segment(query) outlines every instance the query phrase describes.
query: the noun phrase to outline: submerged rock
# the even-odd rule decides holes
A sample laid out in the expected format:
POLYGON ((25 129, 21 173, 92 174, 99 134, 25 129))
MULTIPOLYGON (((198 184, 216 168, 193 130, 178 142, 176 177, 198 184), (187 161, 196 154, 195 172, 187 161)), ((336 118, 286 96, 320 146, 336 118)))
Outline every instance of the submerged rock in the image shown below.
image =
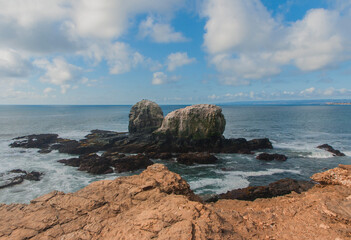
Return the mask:
POLYGON ((35 171, 29 172, 19 169, 16 169, 0 174, 0 189, 10 187, 21 183, 25 180, 36 181, 40 181, 43 174, 44 173, 42 173, 35 171))
POLYGON ((345 156, 345 154, 341 152, 340 151, 335 149, 331 146, 327 144, 325 144, 317 146, 317 148, 325 150, 332 153, 334 157, 335 156, 345 156))
POLYGON ((194 163, 201 164, 211 164, 216 163, 218 159, 214 155, 207 153, 181 153, 177 158, 177 162, 182 164, 189 165, 193 165, 194 163))
POLYGON ((128 128, 130 133, 150 133, 157 129, 161 126, 163 119, 163 112, 159 105, 154 102, 147 100, 142 100, 134 105, 130 110, 129 119, 129 126, 128 128))
POLYGON ((221 138, 224 131, 226 122, 224 116, 220 107, 214 105, 204 104, 199 104, 176 110, 168 114, 163 121, 161 127, 154 132, 157 134, 163 134, 174 138, 187 139, 201 140, 206 139, 221 138))
POLYGON ((287 159, 287 157, 286 156, 281 154, 276 154, 262 153, 257 156, 256 155, 256 159, 260 160, 269 161, 277 160, 278 161, 286 161, 287 159))
POLYGON ((238 189, 233 190, 223 194, 219 194, 219 199, 230 199, 247 200, 252 201, 258 198, 270 198, 284 195, 288 194, 292 192, 301 193, 310 189, 316 184, 310 181, 300 181, 292 179, 286 178, 272 183, 267 186, 250 186, 246 188, 238 189))

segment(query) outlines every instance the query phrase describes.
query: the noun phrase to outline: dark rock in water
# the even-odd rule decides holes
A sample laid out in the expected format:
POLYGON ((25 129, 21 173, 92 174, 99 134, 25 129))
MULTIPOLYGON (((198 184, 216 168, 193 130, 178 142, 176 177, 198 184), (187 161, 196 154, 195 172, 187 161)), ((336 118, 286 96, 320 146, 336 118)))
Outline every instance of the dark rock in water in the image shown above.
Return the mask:
POLYGON ((58 138, 58 134, 32 134, 34 135, 30 135, 21 137, 19 137, 12 140, 17 140, 10 144, 11 148, 12 147, 33 148, 48 149, 50 145, 51 144, 56 142, 58 138))
POLYGON ((157 159, 168 160, 172 158, 173 158, 173 154, 168 152, 163 152, 159 153, 155 152, 148 152, 150 153, 146 153, 146 156, 153 159, 157 159))
POLYGON ((78 167, 78 170, 83 171, 94 174, 105 174, 112 173, 113 171, 112 167, 116 168, 116 172, 120 172, 133 171, 141 169, 146 169, 146 167, 153 164, 153 162, 149 160, 149 158, 142 154, 135 155, 129 156, 115 152, 108 153, 104 153, 101 157, 94 153, 90 154, 82 155, 77 158, 65 159, 57 161, 69 166, 78 167))
POLYGON ((52 149, 41 149, 37 152, 44 154, 46 154, 52 152, 52 149))
POLYGON ((153 163, 149 158, 142 154, 137 154, 139 155, 135 155, 127 156, 117 159, 112 163, 114 163, 115 171, 119 173, 124 172, 133 171, 141 169, 145 169, 149 166, 153 164, 153 163))
POLYGON ((280 154, 272 154, 266 153, 262 153, 257 156, 256 155, 256 159, 260 160, 269 161, 277 160, 278 161, 286 161, 287 159, 288 158, 284 155, 280 154))
POLYGON ((195 163, 200 164, 211 164, 216 163, 218 159, 215 156, 208 153, 181 153, 177 158, 177 162, 183 164, 187 165, 191 165, 195 163))
POLYGON ((128 128, 130 133, 150 133, 157 129, 161 126, 163 119, 163 112, 159 105, 154 102, 147 100, 142 100, 134 105, 130 110, 129 119, 129 126, 128 128))
POLYGON ((324 145, 317 146, 317 148, 325 150, 332 153, 334 157, 335 156, 345 156, 345 154, 341 152, 340 151, 335 149, 331 146, 327 144, 322 144, 324 145))
POLYGON ((37 172, 35 171, 29 172, 19 169, 13 169, 15 170, 8 171, 8 172, 4 174, 0 174, 1 179, 2 178, 0 182, 0 189, 13 186, 21 183, 25 180, 35 181, 39 181, 40 180, 43 173, 37 172))
POLYGON ((273 149, 272 144, 269 140, 268 138, 259 139, 255 139, 248 141, 246 139, 242 138, 237 138, 239 139, 222 139, 222 144, 219 152, 226 153, 233 153, 248 154, 252 154, 252 151, 262 149, 273 149))
POLYGON ((199 105, 188 106, 188 107, 176 110, 168 114, 163 121, 161 127, 154 132, 157 134, 161 134, 171 136, 174 138, 199 140, 206 139, 221 138, 224 131, 226 122, 221 108, 217 106, 208 104, 197 104, 199 105))
POLYGON ((270 198, 284 195, 288 194, 292 192, 301 193, 311 188, 316 184, 310 181, 300 181, 292 179, 286 178, 272 183, 267 186, 250 186, 246 188, 239 189, 233 190, 223 194, 219 194, 219 199, 230 199, 247 200, 252 201, 258 198, 270 198))
POLYGON ((91 153, 93 154, 88 154, 79 156, 79 158, 75 158, 59 160, 57 161, 66 165, 75 167, 79 167, 78 170, 83 171, 94 174, 105 174, 112 173, 113 171, 110 160, 106 158, 98 156, 97 154, 91 153))
POLYGON ((113 171, 113 169, 109 166, 111 165, 109 160, 105 158, 99 156, 95 154, 88 154, 90 155, 85 155, 83 156, 81 161, 78 170, 83 171, 87 171, 88 173, 97 174, 105 174, 112 173, 113 171))

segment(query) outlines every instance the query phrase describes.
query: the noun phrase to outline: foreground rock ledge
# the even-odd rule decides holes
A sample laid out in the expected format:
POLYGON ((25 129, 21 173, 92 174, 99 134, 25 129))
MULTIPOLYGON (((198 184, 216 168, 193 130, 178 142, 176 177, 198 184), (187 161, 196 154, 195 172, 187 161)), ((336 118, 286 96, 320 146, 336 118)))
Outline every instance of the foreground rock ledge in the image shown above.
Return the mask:
POLYGON ((351 219, 351 166, 343 166, 313 176, 313 180, 321 180, 323 184, 315 187, 308 191, 300 194, 293 193, 285 196, 269 199, 259 199, 252 202, 233 200, 221 200, 213 204, 204 204, 197 201, 197 197, 190 189, 188 184, 177 174, 171 172, 164 166, 160 164, 154 164, 139 175, 95 182, 75 193, 65 194, 61 192, 53 192, 33 200, 29 205, 23 204, 0 205, 0 239, 181 239, 337 239, 351 239, 350 223, 351 219))

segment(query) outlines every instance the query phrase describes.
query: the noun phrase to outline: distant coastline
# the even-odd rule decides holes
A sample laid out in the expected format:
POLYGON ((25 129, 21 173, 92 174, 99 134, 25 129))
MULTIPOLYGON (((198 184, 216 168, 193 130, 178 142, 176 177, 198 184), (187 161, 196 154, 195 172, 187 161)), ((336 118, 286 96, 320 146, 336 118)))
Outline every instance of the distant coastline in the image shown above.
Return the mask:
POLYGON ((351 102, 327 102, 326 105, 351 105, 351 102))

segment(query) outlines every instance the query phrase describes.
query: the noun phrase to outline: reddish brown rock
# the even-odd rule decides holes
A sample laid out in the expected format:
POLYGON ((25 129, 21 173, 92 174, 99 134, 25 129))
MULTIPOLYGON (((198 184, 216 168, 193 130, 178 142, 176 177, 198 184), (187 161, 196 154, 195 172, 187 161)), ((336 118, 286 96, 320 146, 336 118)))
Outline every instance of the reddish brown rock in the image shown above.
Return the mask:
POLYGON ((99 239, 103 240, 116 239, 193 239, 197 240, 208 239, 279 239, 286 240, 297 239, 326 240, 351 239, 351 188, 350 184, 351 172, 351 167, 342 165, 338 168, 313 176, 313 178, 326 184, 332 183, 332 185, 317 185, 308 191, 300 194, 293 193, 280 197, 268 199, 257 199, 253 202, 236 200, 220 200, 216 203, 204 204, 198 201, 186 182, 177 174, 170 172, 164 165, 154 164, 139 175, 95 182, 84 188, 74 193, 53 192, 33 200, 30 204, 0 204, 0 240, 49 239, 99 239))

